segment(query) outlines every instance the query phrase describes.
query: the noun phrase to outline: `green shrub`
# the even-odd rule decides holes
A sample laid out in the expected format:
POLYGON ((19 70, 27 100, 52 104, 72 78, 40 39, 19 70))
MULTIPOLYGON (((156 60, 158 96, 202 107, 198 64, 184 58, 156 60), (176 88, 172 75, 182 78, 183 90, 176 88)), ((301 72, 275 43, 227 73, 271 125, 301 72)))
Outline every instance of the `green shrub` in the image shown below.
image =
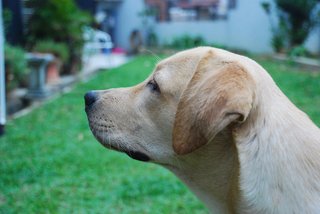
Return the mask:
POLYGON ((158 37, 156 33, 154 32, 149 32, 147 38, 147 46, 150 47, 157 47, 158 45, 158 37))
POLYGON ((308 37, 309 33, 316 25, 319 21, 320 17, 320 11, 318 6, 317 8, 317 4, 319 4, 319 0, 294 0, 296 1, 288 0, 275 0, 276 8, 275 12, 278 17, 278 23, 274 23, 271 17, 272 12, 270 2, 262 2, 261 5, 267 14, 269 18, 273 34, 272 45, 277 52, 285 47, 291 48, 302 45, 308 37))
POLYGON ((30 49, 40 40, 51 40, 55 42, 64 43, 68 48, 68 52, 70 53, 68 70, 72 68, 74 63, 80 59, 82 48, 84 42, 82 30, 84 26, 91 24, 91 17, 86 13, 80 10, 76 5, 73 0, 31 0, 30 3, 33 8, 34 8, 34 12, 30 19, 28 26, 27 25, 28 33, 27 44, 30 49))
POLYGON ((57 57, 57 58, 61 59, 63 63, 65 63, 67 62, 69 58, 68 47, 63 43, 53 42, 55 41, 49 40, 44 40, 36 43, 37 44, 33 47, 33 51, 35 52, 46 53, 51 53, 57 57))
POLYGON ((307 37, 308 37, 309 33, 314 27, 319 20, 320 17, 319 14, 316 14, 316 7, 319 1, 317 0, 294 0, 296 1, 288 0, 276 0, 276 5, 278 10, 280 10, 279 15, 279 19, 285 23, 290 47, 297 46, 303 44, 307 37))
POLYGON ((285 42, 286 38, 284 34, 283 35, 279 29, 278 31, 274 31, 273 35, 272 36, 271 43, 273 50, 277 53, 279 53, 283 51, 285 47, 285 42))
POLYGON ((297 46, 291 49, 288 54, 290 58, 299 57, 305 57, 309 55, 307 50, 304 46, 300 45, 301 46, 297 46))
POLYGON ((184 35, 184 36, 174 38, 172 42, 169 46, 173 48, 180 49, 186 49, 195 47, 200 46, 206 45, 207 43, 201 36, 193 37, 192 37, 188 35, 184 35))
POLYGON ((5 44, 5 56, 6 76, 6 90, 7 92, 13 89, 18 86, 20 82, 24 79, 28 71, 27 68, 27 61, 25 57, 25 53, 23 49, 9 45, 10 44, 5 44))

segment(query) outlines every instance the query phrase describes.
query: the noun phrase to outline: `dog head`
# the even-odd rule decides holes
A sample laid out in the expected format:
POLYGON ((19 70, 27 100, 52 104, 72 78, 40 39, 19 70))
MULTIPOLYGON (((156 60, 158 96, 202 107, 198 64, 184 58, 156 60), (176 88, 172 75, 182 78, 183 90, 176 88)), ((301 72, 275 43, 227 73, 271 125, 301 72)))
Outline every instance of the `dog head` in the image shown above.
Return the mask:
POLYGON ((95 137, 106 147, 127 153, 132 158, 143 161, 151 161, 164 164, 173 160, 177 154, 181 155, 191 153, 214 139, 218 133, 226 129, 230 129, 235 125, 245 122, 251 110, 254 97, 254 81, 245 67, 239 63, 239 56, 222 50, 206 47, 202 47, 181 52, 158 63, 153 72, 145 81, 133 87, 112 89, 103 91, 91 91, 85 95, 86 110, 90 127, 95 137))

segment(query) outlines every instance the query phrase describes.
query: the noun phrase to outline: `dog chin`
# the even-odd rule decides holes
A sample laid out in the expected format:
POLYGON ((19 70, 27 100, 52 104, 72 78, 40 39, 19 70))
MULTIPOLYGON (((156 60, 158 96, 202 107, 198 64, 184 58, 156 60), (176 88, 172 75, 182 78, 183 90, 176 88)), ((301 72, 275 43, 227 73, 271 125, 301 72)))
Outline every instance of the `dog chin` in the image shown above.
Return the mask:
POLYGON ((147 155, 141 152, 137 151, 124 151, 127 155, 133 159, 140 161, 146 162, 150 161, 150 157, 147 155))
POLYGON ((101 143, 106 147, 106 148, 120 152, 127 154, 127 155, 133 159, 140 161, 146 162, 150 161, 150 157, 144 153, 139 151, 131 150, 130 150, 123 148, 116 147, 110 144, 101 143))
POLYGON ((140 161, 147 162, 151 160, 151 159, 149 156, 142 152, 134 150, 127 149, 117 145, 121 145, 119 144, 116 145, 118 146, 114 146, 110 141, 110 138, 106 138, 101 136, 97 133, 94 134, 95 137, 105 148, 120 152, 127 154, 127 155, 133 159, 140 161))

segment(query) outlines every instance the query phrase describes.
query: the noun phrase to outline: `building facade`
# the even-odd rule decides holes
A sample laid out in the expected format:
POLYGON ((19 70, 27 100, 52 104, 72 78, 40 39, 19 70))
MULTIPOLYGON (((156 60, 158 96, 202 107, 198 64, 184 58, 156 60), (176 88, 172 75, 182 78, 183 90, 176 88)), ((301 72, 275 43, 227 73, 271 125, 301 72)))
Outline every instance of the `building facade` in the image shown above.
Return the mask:
MULTIPOLYGON (((257 53, 272 53, 271 41, 272 35, 270 21, 267 15, 263 9, 260 3, 269 1, 272 6, 273 0, 259 0, 255 1, 243 0, 76 0, 78 6, 92 14, 100 23, 101 30, 107 32, 111 35, 114 45, 129 51, 130 47, 130 36, 133 32, 138 30, 144 37, 150 29, 156 34, 160 45, 170 43, 173 39, 184 35, 195 36, 200 36, 210 43, 222 45, 231 48, 241 49, 257 53), (142 15, 146 10, 152 8, 156 11, 155 18, 147 18, 142 15)), ((13 12, 12 21, 7 38, 12 43, 17 44, 21 44, 23 40, 25 22, 32 12, 32 8, 27 7, 28 0, 2 0, 4 8, 8 8, 13 12)), ((305 44, 306 48, 312 52, 320 53, 320 28, 319 26, 311 32, 305 44)))
MULTIPOLYGON (((191 20, 187 18, 184 20, 170 20, 170 14, 161 16, 151 24, 158 38, 160 44, 170 43, 175 38, 183 35, 198 36, 202 36, 208 43, 223 45, 227 47, 241 49, 256 53, 272 53, 271 39, 272 35, 270 21, 267 15, 260 4, 267 1, 265 0, 251 1, 245 0, 238 0, 234 1, 228 1, 226 12, 220 18, 204 19, 197 19, 191 20)), ((142 22, 141 17, 137 16, 141 11, 145 10, 148 3, 155 6, 158 0, 124 0, 119 7, 117 21, 118 25, 116 31, 116 43, 120 46, 127 49, 130 48, 129 39, 130 34, 134 29, 138 29, 142 32, 146 31, 146 26, 142 22)), ((310 33, 308 38, 305 43, 306 48, 311 52, 320 53, 320 25, 310 33)), ((207 6, 213 6, 215 1, 201 1, 207 3, 207 6)), ((192 2, 196 2, 196 0, 186 0, 188 6, 192 6, 192 2)), ((166 0, 170 3, 177 0, 166 0)), ((273 0, 268 0, 272 6, 273 0)), ((220 3, 226 1, 218 0, 220 3)), ((165 13, 163 8, 161 13, 165 13)))

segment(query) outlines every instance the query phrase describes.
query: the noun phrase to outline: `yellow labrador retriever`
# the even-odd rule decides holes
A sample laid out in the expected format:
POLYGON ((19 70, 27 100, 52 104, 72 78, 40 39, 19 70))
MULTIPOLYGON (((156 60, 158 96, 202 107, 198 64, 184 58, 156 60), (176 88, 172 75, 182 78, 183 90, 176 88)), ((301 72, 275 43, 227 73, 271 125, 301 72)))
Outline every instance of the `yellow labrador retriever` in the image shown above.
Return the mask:
POLYGON ((320 213, 320 129, 284 95, 266 71, 251 59, 222 50, 208 47, 201 47, 181 52, 158 63, 151 76, 141 83, 133 87, 89 92, 85 95, 86 110, 91 130, 96 138, 106 147, 126 153, 131 157, 138 160, 154 162, 167 168, 177 175, 206 205, 213 213, 277 213, 281 214, 320 213))

